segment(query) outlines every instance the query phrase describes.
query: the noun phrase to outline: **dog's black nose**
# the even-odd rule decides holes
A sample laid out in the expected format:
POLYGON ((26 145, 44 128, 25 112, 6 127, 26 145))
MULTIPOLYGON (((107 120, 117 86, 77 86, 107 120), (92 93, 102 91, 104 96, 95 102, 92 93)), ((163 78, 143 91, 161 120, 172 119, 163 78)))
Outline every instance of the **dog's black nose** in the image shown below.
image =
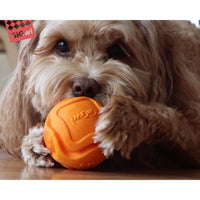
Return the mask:
POLYGON ((76 78, 73 83, 72 86, 72 91, 74 96, 77 97, 81 96, 85 96, 93 98, 96 94, 98 94, 101 88, 100 84, 96 81, 93 79, 91 79, 84 77, 80 78, 76 78))

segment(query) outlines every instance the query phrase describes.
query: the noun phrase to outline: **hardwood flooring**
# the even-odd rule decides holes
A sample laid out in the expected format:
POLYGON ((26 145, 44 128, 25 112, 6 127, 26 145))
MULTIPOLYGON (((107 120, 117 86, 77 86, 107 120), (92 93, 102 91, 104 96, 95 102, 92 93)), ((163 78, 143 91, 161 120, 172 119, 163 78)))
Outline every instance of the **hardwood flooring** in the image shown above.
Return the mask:
POLYGON ((0 179, 3 180, 22 180, 20 179, 27 180, 200 180, 200 170, 196 169, 182 169, 178 170, 173 169, 167 170, 135 170, 129 171, 109 170, 103 169, 105 170, 88 170, 84 171, 78 170, 73 170, 60 167, 54 168, 46 168, 30 167, 24 164, 23 160, 21 159, 14 158, 6 153, 2 152, 0 154, 0 179))

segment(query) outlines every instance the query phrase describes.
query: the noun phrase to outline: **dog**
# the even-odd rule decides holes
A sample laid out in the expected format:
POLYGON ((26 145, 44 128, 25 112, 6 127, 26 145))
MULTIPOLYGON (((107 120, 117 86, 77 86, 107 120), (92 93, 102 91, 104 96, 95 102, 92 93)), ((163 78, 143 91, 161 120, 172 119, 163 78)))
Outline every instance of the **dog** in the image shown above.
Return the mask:
POLYGON ((95 131, 94 142, 98 144, 107 158, 111 158, 116 151, 122 158, 133 159, 140 146, 158 147, 178 159, 190 165, 199 167, 200 161, 200 30, 188 21, 126 21, 90 21, 37 21, 33 23, 37 37, 21 41, 19 50, 18 63, 9 83, 2 93, 0 100, 0 138, 1 146, 14 156, 22 157, 29 166, 51 167, 55 164, 49 155, 50 151, 43 145, 43 128, 45 120, 50 110, 61 100, 72 97, 86 96, 94 99, 104 106, 101 108, 95 131))

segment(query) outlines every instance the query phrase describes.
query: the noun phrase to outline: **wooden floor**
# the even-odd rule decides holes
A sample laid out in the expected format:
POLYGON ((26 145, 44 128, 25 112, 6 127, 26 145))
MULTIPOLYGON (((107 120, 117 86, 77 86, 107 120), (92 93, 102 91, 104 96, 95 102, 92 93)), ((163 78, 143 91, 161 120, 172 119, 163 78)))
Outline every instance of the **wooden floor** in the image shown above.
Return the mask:
POLYGON ((103 171, 99 170, 93 170, 83 171, 66 169, 61 167, 57 168, 44 168, 30 167, 24 164, 21 159, 17 159, 12 157, 6 153, 0 152, 0 179, 15 180, 25 179, 28 180, 59 180, 175 180, 173 179, 182 180, 200 180, 200 170, 189 169, 175 170, 134 170, 126 172, 127 171, 107 171, 104 169, 103 171))

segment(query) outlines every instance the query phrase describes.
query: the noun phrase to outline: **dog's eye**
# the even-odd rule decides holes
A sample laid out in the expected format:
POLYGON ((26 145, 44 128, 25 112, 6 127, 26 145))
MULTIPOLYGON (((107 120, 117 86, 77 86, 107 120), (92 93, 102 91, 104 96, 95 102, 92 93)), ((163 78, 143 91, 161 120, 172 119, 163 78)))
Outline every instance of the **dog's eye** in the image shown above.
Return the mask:
POLYGON ((68 43, 64 40, 59 40, 61 41, 58 41, 55 47, 55 49, 56 53, 62 56, 69 55, 70 51, 70 47, 68 43))
POLYGON ((124 59, 126 56, 130 56, 123 45, 119 43, 116 43, 114 44, 107 49, 107 54, 108 58, 117 59, 122 60, 120 59, 124 59))

